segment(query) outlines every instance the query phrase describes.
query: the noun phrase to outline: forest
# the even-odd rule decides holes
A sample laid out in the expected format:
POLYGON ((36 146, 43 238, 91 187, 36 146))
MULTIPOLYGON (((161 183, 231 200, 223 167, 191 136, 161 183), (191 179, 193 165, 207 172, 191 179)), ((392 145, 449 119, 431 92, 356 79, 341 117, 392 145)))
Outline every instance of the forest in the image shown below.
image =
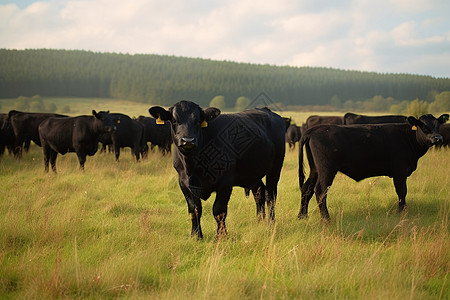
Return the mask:
POLYGON ((437 78, 429 76, 409 74, 387 74, 313 67, 298 67, 263 65, 149 54, 136 54, 100 53, 77 50, 64 50, 34 49, 22 50, 0 49, 0 98, 31 97, 37 95, 48 97, 93 97, 123 99, 152 104, 171 105, 178 100, 185 99, 193 100, 203 106, 208 106, 214 97, 220 96, 224 99, 226 107, 233 107, 239 97, 253 99, 262 92, 267 93, 272 101, 285 106, 331 105, 336 107, 347 105, 349 109, 360 101, 375 101, 375 97, 398 105, 404 101, 418 100, 431 103, 439 93, 450 91, 450 78, 437 78))

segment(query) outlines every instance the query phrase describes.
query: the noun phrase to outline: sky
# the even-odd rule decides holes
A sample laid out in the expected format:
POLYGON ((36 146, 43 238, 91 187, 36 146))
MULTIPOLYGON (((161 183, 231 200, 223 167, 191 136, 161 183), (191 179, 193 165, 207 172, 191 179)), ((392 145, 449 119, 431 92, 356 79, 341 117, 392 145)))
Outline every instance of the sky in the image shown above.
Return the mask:
POLYGON ((275 0, 258 1, 252 0, 54 0, 41 1, 27 0, 20 1, 0 0, 0 48, 13 49, 63 49, 136 54, 156 54, 260 64, 319 67, 387 73, 404 73, 450 78, 450 1, 446 0, 275 0))

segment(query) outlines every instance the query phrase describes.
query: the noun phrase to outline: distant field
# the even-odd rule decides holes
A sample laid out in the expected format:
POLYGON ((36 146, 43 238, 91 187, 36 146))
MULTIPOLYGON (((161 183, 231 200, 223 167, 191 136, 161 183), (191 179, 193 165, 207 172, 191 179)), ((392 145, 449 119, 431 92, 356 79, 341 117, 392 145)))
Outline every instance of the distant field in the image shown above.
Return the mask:
MULTIPOLYGON (((148 110, 153 105, 149 104, 141 103, 125 100, 98 98, 82 98, 60 97, 51 98, 43 97, 44 103, 50 102, 54 103, 58 108, 58 113, 60 113, 60 109, 65 105, 69 105, 71 109, 68 115, 73 116, 85 114, 91 114, 93 109, 99 111, 104 110, 108 110, 111 112, 118 112, 126 114, 132 117, 136 117, 141 115, 146 116, 150 116, 148 110)), ((321 115, 344 115, 343 112, 334 113, 326 112, 300 112, 286 111, 284 112, 279 112, 282 116, 291 117, 293 122, 300 125, 306 120, 308 116, 316 114, 321 115)), ((0 99, 0 113, 7 113, 14 108, 14 99, 0 99)), ((178 101, 177 99, 174 104, 178 101)))
MULTIPOLYGON (((328 206, 332 219, 331 225, 321 222, 315 199, 310 202, 310 217, 306 220, 297 220, 300 199, 297 151, 287 152, 279 186, 275 225, 257 221, 253 198, 246 199, 242 188, 234 188, 228 211, 228 237, 218 240, 215 236, 215 222, 212 215, 213 195, 204 205, 203 227, 204 241, 189 238, 190 224, 186 204, 177 183, 177 176, 170 157, 163 157, 157 153, 138 163, 133 161, 128 150, 122 151, 118 164, 111 153, 87 158, 85 173, 79 170, 75 154, 59 155, 57 161, 58 174, 44 173, 42 150, 34 145, 20 162, 7 154, 0 159, 0 299, 86 298, 93 299, 117 298, 140 299, 422 299, 450 299, 450 243, 449 221, 450 207, 450 151, 429 151, 419 162, 418 169, 408 180, 407 215, 397 215, 397 199, 391 179, 383 177, 367 179, 357 183, 339 173, 329 193, 328 206)), ((89 113, 91 109, 118 111, 133 115, 144 114, 149 107, 122 101, 103 103, 80 103, 77 99, 77 113, 89 113)), ((307 115, 292 114, 295 121, 302 122, 307 115)), ((9 108, 2 101, 2 111, 9 108)))
MULTIPOLYGON (((58 108, 57 112, 59 113, 62 107, 66 105, 70 105, 70 112, 66 114, 72 116, 86 114, 90 115, 93 109, 98 111, 103 110, 109 110, 112 112, 122 112, 132 116, 138 116, 140 115, 149 116, 148 109, 151 105, 147 104, 124 100, 97 98, 83 98, 61 97, 47 98, 49 97, 43 97, 44 103, 54 103, 58 108)), ((6 113, 14 108, 14 99, 0 99, 0 112, 6 113)))

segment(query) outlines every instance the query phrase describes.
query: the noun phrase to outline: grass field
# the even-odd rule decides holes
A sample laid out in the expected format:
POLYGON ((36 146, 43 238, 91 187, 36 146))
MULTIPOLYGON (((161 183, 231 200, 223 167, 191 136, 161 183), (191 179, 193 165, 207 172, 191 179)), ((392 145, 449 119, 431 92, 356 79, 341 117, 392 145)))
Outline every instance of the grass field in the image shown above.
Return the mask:
MULTIPOLYGON (((449 225, 450 203, 450 151, 429 151, 419 162, 417 171, 408 179, 407 214, 397 215, 397 199, 391 178, 381 177, 367 179, 357 183, 339 173, 329 193, 328 206, 332 219, 330 225, 321 221, 315 200, 311 200, 308 220, 297 220, 300 200, 297 151, 287 152, 279 186, 275 224, 271 225, 266 221, 258 222, 253 198, 245 199, 243 188, 235 188, 230 201, 227 220, 228 236, 220 240, 215 237, 216 224, 212 215, 213 197, 203 203, 204 211, 202 220, 204 240, 190 239, 190 222, 185 201, 179 188, 171 159, 155 153, 139 163, 134 162, 128 150, 122 151, 119 163, 115 163, 113 154, 97 154, 87 159, 85 172, 79 170, 76 155, 71 153, 57 158, 58 174, 44 172, 42 150, 34 145, 21 161, 7 155, 0 158, 0 299, 88 298, 93 299, 125 298, 130 299, 450 299, 450 238, 449 225)), ((299 112, 293 119, 300 123, 305 116, 299 112)))

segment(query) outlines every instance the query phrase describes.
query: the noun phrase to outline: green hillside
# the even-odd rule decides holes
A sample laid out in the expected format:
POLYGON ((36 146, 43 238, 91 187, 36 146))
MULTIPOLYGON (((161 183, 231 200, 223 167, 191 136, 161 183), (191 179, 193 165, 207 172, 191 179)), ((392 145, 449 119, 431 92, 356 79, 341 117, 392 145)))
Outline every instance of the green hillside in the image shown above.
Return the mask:
POLYGON ((243 96, 252 99, 262 91, 266 92, 274 101, 287 105, 326 105, 337 99, 342 103, 349 100, 358 101, 370 99, 377 95, 384 97, 391 97, 397 101, 419 99, 431 102, 436 94, 450 90, 450 78, 437 78, 426 76, 403 74, 382 74, 370 72, 348 71, 326 68, 276 66, 248 64, 223 61, 156 55, 135 55, 78 51, 40 49, 36 50, 18 50, 0 49, 0 98, 15 98, 20 96, 71 97, 114 98, 156 104, 169 105, 181 99, 191 99, 202 105, 208 105, 212 98, 218 95, 225 96, 226 105, 232 107, 238 97, 243 96))

